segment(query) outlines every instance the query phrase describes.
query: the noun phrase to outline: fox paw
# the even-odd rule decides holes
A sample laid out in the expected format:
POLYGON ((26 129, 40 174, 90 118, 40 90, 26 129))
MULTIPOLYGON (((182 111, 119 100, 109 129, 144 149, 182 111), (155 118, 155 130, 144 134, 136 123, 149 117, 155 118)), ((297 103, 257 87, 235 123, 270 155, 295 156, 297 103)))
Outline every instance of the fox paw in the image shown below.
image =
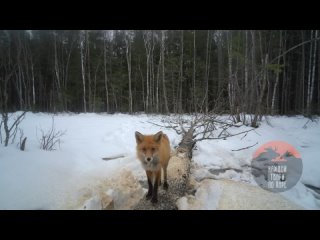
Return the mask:
POLYGON ((148 193, 146 196, 147 201, 148 200, 151 199, 152 195, 152 193, 148 193))
POLYGON ((157 198, 153 198, 152 197, 151 202, 154 204, 158 203, 158 199, 157 198))

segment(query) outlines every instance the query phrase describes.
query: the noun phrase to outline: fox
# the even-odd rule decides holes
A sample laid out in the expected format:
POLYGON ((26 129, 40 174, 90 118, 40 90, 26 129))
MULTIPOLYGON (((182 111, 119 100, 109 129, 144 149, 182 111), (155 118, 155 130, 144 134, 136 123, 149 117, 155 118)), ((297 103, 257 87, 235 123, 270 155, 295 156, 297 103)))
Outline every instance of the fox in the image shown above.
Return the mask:
POLYGON ((153 135, 144 135, 137 131, 136 130, 135 135, 137 145, 136 148, 137 157, 140 161, 143 167, 146 172, 148 183, 148 191, 146 195, 146 199, 151 201, 154 204, 158 202, 158 188, 161 184, 161 169, 163 169, 164 179, 163 187, 166 191, 169 186, 167 180, 167 168, 169 163, 170 155, 170 144, 168 136, 161 131, 153 135))

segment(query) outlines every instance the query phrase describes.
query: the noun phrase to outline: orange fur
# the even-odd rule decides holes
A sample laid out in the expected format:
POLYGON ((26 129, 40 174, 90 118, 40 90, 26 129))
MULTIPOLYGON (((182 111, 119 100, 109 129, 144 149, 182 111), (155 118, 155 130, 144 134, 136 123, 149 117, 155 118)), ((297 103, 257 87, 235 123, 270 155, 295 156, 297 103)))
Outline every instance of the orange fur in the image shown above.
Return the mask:
POLYGON ((144 135, 138 132, 135 133, 137 145, 136 149, 137 151, 137 157, 141 162, 143 167, 146 171, 147 176, 148 180, 149 190, 146 198, 151 198, 153 203, 157 202, 157 194, 158 186, 161 182, 161 168, 163 169, 164 175, 164 183, 163 187, 166 189, 168 188, 167 177, 167 167, 169 162, 170 156, 170 143, 168 137, 160 131, 153 135, 144 135))

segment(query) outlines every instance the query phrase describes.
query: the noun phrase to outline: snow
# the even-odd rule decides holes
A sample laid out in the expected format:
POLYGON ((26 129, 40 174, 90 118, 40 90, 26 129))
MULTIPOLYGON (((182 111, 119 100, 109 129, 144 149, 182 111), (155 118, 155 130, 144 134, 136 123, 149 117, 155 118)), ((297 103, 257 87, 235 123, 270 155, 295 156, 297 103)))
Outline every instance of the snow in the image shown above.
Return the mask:
MULTIPOLYGON (((45 132, 51 128, 53 114, 37 113, 28 113, 19 127, 24 130, 24 136, 28 137, 25 151, 20 151, 15 143, 6 147, 0 144, 0 209, 79 209, 87 200, 95 197, 97 186, 109 186, 104 180, 110 179, 124 169, 129 169, 137 179, 144 179, 146 175, 135 156, 135 149, 136 145, 134 132, 139 131, 145 134, 152 134, 159 131, 159 127, 146 122, 148 121, 160 123, 161 116, 147 116, 143 114, 132 116, 121 114, 110 115, 106 114, 83 113, 79 114, 59 114, 54 116, 55 131, 66 131, 65 135, 61 137, 61 144, 56 151, 44 151, 39 148, 39 140, 42 128, 45 132), (120 154, 126 157, 113 160, 106 161, 101 158, 120 154)), ((164 130, 174 144, 177 137, 173 131, 164 130)), ((88 206, 94 209, 96 205, 93 200, 88 206)))
POLYGON ((219 185, 215 184, 211 184, 211 181, 207 179, 203 181, 201 185, 197 190, 194 197, 193 196, 185 197, 180 198, 177 202, 178 209, 181 210, 215 210, 218 208, 220 196, 222 192, 222 187, 219 185))
MULTIPOLYGON (((320 123, 309 121, 305 128, 303 127, 309 119, 302 116, 289 117, 283 116, 276 117, 268 117, 268 122, 264 119, 260 127, 248 133, 246 137, 240 135, 229 138, 226 140, 208 140, 202 141, 197 144, 198 148, 194 153, 193 158, 194 164, 193 173, 196 180, 202 180, 206 178, 219 179, 231 179, 235 181, 247 182, 253 185, 257 185, 250 173, 250 169, 245 167, 251 164, 251 160, 254 153, 258 147, 270 141, 284 141, 295 147, 301 155, 303 164, 303 172, 299 182, 291 189, 280 194, 293 202, 306 209, 320 209, 320 199, 314 191, 305 187, 302 183, 320 187, 320 174, 319 151, 318 146, 320 146, 320 123), (210 173, 209 169, 220 169, 227 168, 242 169, 242 172, 236 172, 231 169, 217 175, 210 173), (258 142, 258 144, 251 148, 238 151, 231 151, 253 145, 258 142)), ((231 127, 228 131, 233 134, 251 129, 242 125, 241 127, 231 127)))
POLYGON ((243 209, 250 210, 276 210, 283 209, 287 210, 302 209, 302 208, 284 198, 278 194, 266 191, 259 187, 243 183, 225 179, 221 180, 204 179, 200 184, 194 196, 190 195, 181 198, 177 201, 178 209, 183 210, 234 210, 238 209, 243 210, 243 209))
MULTIPOLYGON (((39 140, 42 128, 45 132, 51 128, 53 114, 28 112, 20 125, 24 132, 24 136, 28 137, 25 151, 20 151, 15 143, 5 147, 0 144, 0 209, 100 209, 104 199, 112 198, 114 209, 130 209, 143 195, 146 190, 141 187, 137 180, 145 180, 145 174, 135 155, 136 142, 134 136, 135 130, 145 134, 153 134, 161 130, 167 134, 171 142, 172 148, 179 143, 181 136, 176 134, 172 129, 162 128, 151 123, 162 124, 162 116, 141 114, 131 115, 124 114, 62 113, 54 115, 55 131, 67 131, 61 138, 61 145, 54 151, 47 151, 39 149, 39 140), (102 160, 102 158, 121 155, 125 156, 114 160, 102 160)), ((264 120, 260 127, 248 133, 245 137, 241 135, 222 140, 205 140, 197 143, 197 148, 194 152, 191 173, 196 181, 203 182, 207 178, 240 182, 256 186, 249 167, 254 151, 263 144, 272 140, 284 141, 292 145, 300 152, 303 163, 303 173, 301 179, 295 187, 281 194, 285 198, 306 209, 320 209, 320 203, 319 196, 313 190, 306 188, 304 184, 320 187, 320 166, 318 157, 320 142, 320 125, 315 122, 310 122, 303 128, 308 119, 301 116, 293 117, 268 117, 271 126, 264 120), (239 151, 231 151, 253 145, 258 142, 257 146, 239 151), (219 169, 226 169, 218 174, 214 171, 219 169)), ((216 180, 210 180, 205 185, 200 184, 193 197, 179 199, 178 204, 181 209, 191 208, 190 201, 194 203, 194 208, 198 207, 202 209, 217 209, 217 205, 221 196, 221 190, 218 185, 211 185, 216 180)), ((245 126, 229 128, 229 133, 236 133, 250 129, 245 126)))

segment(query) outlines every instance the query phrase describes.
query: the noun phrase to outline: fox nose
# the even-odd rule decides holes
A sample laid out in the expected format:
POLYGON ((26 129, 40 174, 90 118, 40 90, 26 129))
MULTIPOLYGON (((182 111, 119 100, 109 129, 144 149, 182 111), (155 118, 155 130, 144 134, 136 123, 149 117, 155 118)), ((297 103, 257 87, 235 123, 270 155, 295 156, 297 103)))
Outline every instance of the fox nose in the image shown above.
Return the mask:
POLYGON ((151 161, 151 158, 149 157, 148 156, 147 161, 151 161))

